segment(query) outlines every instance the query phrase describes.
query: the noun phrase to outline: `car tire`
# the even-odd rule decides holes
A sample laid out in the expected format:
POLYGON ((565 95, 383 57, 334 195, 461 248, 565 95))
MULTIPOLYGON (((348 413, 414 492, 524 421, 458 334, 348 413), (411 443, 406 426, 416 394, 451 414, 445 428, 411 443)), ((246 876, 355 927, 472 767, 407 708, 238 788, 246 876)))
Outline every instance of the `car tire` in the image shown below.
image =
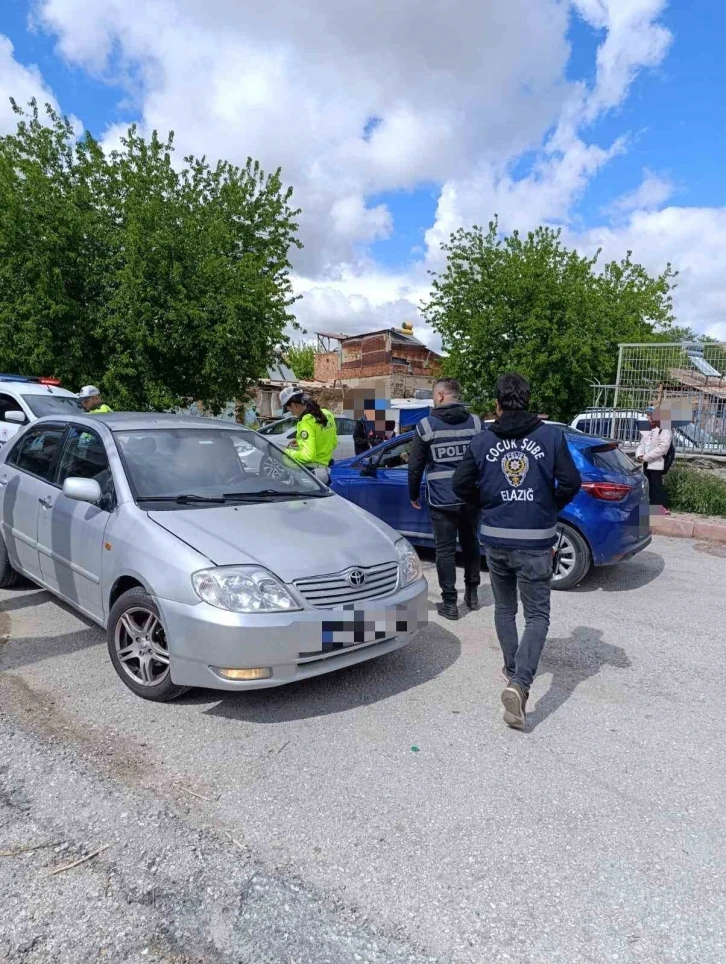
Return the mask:
POLYGON ((590 549, 584 538, 573 527, 560 523, 558 527, 558 545, 561 534, 562 541, 558 569, 553 578, 552 585, 553 590, 564 591, 572 588, 580 583, 588 573, 592 564, 592 559, 590 549))
POLYGON ((139 587, 125 592, 112 607, 107 628, 107 644, 112 664, 123 683, 138 696, 151 701, 168 702, 182 695, 190 687, 178 686, 171 681, 168 646, 159 610, 155 602, 143 588, 139 587))
POLYGON ((20 583, 22 576, 14 569, 10 563, 7 547, 1 533, 0 535, 0 589, 9 589, 13 588, 20 583))

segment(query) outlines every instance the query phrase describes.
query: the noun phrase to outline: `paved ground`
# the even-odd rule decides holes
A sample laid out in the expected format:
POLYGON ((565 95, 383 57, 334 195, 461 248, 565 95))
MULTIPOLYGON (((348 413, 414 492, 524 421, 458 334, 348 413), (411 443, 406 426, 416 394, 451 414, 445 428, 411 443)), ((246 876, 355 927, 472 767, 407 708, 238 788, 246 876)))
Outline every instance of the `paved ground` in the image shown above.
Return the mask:
POLYGON ((423 962, 550 964, 611 961, 656 964, 722 964, 726 959, 726 790, 724 701, 726 600, 726 551, 658 537, 649 551, 617 569, 596 573, 575 592, 555 594, 552 634, 533 694, 529 733, 512 732, 500 723, 500 664, 488 586, 484 586, 485 609, 454 624, 433 624, 412 646, 362 667, 279 691, 239 696, 200 692, 167 707, 142 702, 122 687, 108 664, 103 635, 35 589, 0 595, 6 640, 0 647, 0 849, 0 901, 0 960, 31 962, 141 961, 288 964, 423 962), (48 872, 109 844, 96 858, 54 876, 48 872), (55 844, 22 854, 17 847, 55 844))

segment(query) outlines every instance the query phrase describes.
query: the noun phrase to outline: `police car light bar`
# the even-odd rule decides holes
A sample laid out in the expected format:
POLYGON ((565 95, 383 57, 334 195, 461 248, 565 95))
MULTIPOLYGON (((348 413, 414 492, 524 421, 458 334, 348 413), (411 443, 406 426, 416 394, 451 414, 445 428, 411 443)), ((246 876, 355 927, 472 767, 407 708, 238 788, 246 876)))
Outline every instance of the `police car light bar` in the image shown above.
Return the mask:
POLYGON ((26 376, 4 373, 0 373, 0 381, 24 383, 33 383, 54 386, 60 386, 60 380, 53 378, 42 378, 31 376, 26 376))

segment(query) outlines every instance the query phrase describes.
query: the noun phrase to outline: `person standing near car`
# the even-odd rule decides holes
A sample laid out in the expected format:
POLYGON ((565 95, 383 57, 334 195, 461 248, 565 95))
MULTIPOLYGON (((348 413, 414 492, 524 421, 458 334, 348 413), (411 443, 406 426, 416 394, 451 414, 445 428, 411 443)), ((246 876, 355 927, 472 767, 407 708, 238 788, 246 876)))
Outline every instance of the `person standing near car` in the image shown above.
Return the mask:
POLYGON ((100 391, 97 387, 88 385, 82 388, 79 393, 78 397, 84 410, 88 414, 98 414, 111 413, 112 409, 103 402, 100 391))
POLYGON ((649 493, 650 505, 660 507, 665 515, 670 514, 667 495, 663 483, 663 476, 667 470, 666 463, 673 441, 671 429, 661 427, 660 413, 651 408, 646 411, 651 429, 641 432, 641 440, 636 451, 636 460, 643 465, 644 472, 649 484, 649 493))
POLYGON ((412 506, 420 511, 421 486, 424 470, 427 474, 427 494, 435 542, 437 572, 443 600, 436 608, 445 619, 458 620, 455 555, 458 537, 464 559, 465 571, 465 604, 470 609, 478 608, 478 588, 480 581, 479 508, 467 507, 452 489, 452 477, 471 441, 481 430, 481 421, 477 415, 472 415, 460 401, 460 385, 455 379, 441 379, 433 388, 434 411, 416 425, 409 456, 408 475, 409 495, 412 506))
POLYGON ((368 435, 368 421, 364 412, 354 423, 353 435, 354 451, 356 456, 360 455, 369 450, 370 446, 368 435))
POLYGON ((452 487, 456 496, 481 512, 481 531, 495 604, 495 625, 504 660, 503 672, 508 684, 502 694, 505 723, 514 728, 525 729, 526 705, 549 628, 551 582, 553 574, 553 548, 557 539, 557 514, 576 496, 581 486, 581 476, 572 459, 562 426, 546 423, 529 411, 531 392, 528 381, 518 373, 504 374, 496 382, 496 421, 475 437, 453 476, 452 487), (525 628, 520 641, 516 624, 518 588, 524 610, 525 628))
POLYGON ((285 451, 287 457, 311 470, 319 480, 327 484, 329 480, 328 469, 338 442, 335 418, 329 410, 321 408, 314 399, 300 388, 289 386, 280 392, 280 401, 283 411, 289 411, 297 420, 296 438, 285 451))

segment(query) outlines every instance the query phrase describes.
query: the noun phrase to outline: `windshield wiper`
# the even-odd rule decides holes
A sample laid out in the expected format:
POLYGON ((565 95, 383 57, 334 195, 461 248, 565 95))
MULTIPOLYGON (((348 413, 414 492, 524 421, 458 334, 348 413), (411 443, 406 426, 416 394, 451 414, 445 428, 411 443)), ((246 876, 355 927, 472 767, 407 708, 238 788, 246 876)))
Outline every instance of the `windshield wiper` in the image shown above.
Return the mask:
POLYGON ((299 498, 297 499, 315 498, 327 495, 327 492, 313 492, 309 493, 293 492, 281 492, 278 490, 265 489, 251 492, 244 492, 224 493, 224 499, 229 501, 238 500, 243 501, 254 500, 258 501, 271 500, 276 498, 281 499, 299 498))
POLYGON ((139 496, 137 502, 172 502, 184 504, 191 503, 204 503, 225 504, 226 497, 209 497, 201 495, 191 494, 182 494, 184 495, 174 496, 163 495, 157 496, 139 496))

